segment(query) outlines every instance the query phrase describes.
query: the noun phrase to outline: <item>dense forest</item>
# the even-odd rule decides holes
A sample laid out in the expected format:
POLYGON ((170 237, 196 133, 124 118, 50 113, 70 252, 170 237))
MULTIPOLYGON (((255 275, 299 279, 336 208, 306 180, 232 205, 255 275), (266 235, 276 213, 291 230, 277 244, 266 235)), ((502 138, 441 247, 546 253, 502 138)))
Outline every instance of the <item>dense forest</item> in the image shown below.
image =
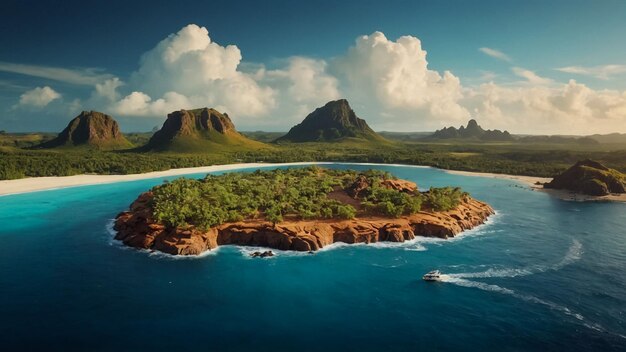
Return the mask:
POLYGON ((551 177, 563 171, 580 160, 593 159, 622 172, 626 172, 626 146, 610 144, 579 146, 553 144, 499 143, 406 143, 397 142, 381 145, 343 142, 345 143, 300 143, 277 145, 272 148, 253 151, 233 151, 205 152, 192 154, 118 151, 100 151, 95 149, 75 148, 44 150, 19 149, 14 147, 0 147, 0 179, 10 179, 43 176, 60 176, 80 174, 122 174, 139 173, 185 167, 192 167, 243 162, 284 162, 317 161, 391 163, 432 166, 447 169, 551 177))
POLYGON ((373 170, 358 172, 351 170, 331 170, 312 166, 303 168, 279 169, 267 171, 258 170, 251 173, 238 172, 219 175, 208 175, 202 180, 181 178, 153 188, 152 208, 154 217, 160 222, 172 227, 194 226, 205 229, 224 223, 261 218, 276 224, 281 222, 288 217, 300 219, 351 219, 359 215, 394 217, 416 213, 424 207, 437 211, 443 211, 455 208, 466 194, 458 188, 433 188, 421 194, 417 189, 399 189, 389 186, 385 181, 395 179, 390 173, 373 170))

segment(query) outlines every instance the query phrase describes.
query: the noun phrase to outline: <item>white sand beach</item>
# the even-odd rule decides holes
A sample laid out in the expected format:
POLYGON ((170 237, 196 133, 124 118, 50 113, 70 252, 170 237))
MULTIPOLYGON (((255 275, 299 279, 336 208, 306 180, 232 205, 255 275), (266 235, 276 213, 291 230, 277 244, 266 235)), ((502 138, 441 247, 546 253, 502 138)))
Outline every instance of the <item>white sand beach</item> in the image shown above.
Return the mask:
POLYGON ((551 181, 551 178, 538 177, 530 176, 525 176, 505 174, 490 173, 476 172, 463 171, 451 170, 444 170, 448 173, 459 175, 468 176, 473 176, 494 178, 507 179, 519 181, 532 187, 541 187, 537 183, 542 184, 551 181))
POLYGON ((323 163, 301 162, 295 163, 245 163, 221 165, 215 165, 203 167, 186 168, 172 169, 164 171, 158 171, 139 174, 117 175, 91 175, 87 174, 70 176, 48 177, 33 177, 11 180, 0 180, 0 196, 46 190, 88 185, 102 184, 146 179, 200 173, 204 173, 249 168, 253 168, 279 166, 288 166, 318 164, 325 164, 323 163))
POLYGON ((505 174, 474 172, 450 170, 444 170, 448 173, 467 176, 474 176, 495 178, 515 180, 527 185, 534 191, 538 191, 546 193, 563 200, 572 201, 607 201, 626 202, 626 194, 614 194, 603 196, 594 196, 582 194, 566 190, 549 189, 543 188, 543 184, 551 181, 551 178, 547 178, 530 176, 525 176, 505 174))
MULTIPOLYGON (((181 175, 234 170, 248 168, 307 165, 316 164, 320 165, 333 163, 329 162, 295 162, 293 163, 242 163, 189 168, 172 169, 164 171, 157 171, 140 174, 118 175, 82 175, 51 177, 34 177, 11 180, 0 180, 0 196, 23 193, 71 187, 111 183, 181 175)), ((442 170, 448 173, 459 175, 498 178, 518 181, 528 186, 534 191, 539 191, 547 193, 564 200, 575 201, 611 201, 626 202, 626 194, 602 196, 590 196, 563 190, 544 189, 542 185, 552 179, 548 178, 503 174, 449 170, 442 170)), ((357 165, 382 165, 367 163, 345 163, 357 165)), ((402 165, 413 167, 428 167, 426 166, 402 165)))

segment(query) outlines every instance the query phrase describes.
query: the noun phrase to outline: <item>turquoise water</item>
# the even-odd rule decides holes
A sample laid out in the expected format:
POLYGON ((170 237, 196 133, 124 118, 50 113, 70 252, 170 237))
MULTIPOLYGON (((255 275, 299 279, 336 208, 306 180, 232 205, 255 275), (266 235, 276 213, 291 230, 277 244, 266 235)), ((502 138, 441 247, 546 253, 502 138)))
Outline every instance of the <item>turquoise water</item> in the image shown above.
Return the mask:
MULTIPOLYGON (((124 248, 111 239, 111 219, 130 204, 139 193, 164 180, 154 179, 47 191, 0 197, 0 344, 3 350, 61 349, 66 350, 190 350, 359 350, 363 351, 452 350, 518 351, 523 350, 626 350, 626 204, 565 202, 507 180, 451 175, 435 169, 394 166, 376 166, 400 177, 414 181, 421 187, 457 185, 490 204, 499 212, 489 223, 450 241, 424 239, 405 244, 335 246, 312 255, 280 252, 270 259, 250 259, 245 248, 224 247, 199 258, 177 258, 124 248), (419 277, 433 268, 452 275, 444 283, 425 283, 419 277)), ((363 169, 371 167, 338 164, 331 167, 363 169)))

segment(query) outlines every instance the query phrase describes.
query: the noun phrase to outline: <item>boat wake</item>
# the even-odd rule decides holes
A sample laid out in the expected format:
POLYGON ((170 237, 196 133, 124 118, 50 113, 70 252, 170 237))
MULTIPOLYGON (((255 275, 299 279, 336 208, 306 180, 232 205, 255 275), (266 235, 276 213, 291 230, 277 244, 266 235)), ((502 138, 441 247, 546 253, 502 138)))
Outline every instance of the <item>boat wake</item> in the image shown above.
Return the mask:
MULTIPOLYGON (((529 302, 543 305, 548 307, 553 310, 558 311, 584 322, 585 321, 584 317, 580 314, 572 311, 566 307, 534 296, 522 294, 510 289, 496 285, 475 281, 460 278, 449 275, 442 275, 440 281, 455 284, 459 286, 466 287, 475 288, 483 290, 512 296, 519 299, 529 302)), ((602 328, 596 324, 591 324, 588 327, 602 332, 602 328)))
POLYGON ((583 253, 583 248, 581 243, 577 240, 573 240, 573 241, 564 257, 557 263, 550 265, 536 265, 523 268, 518 268, 496 269, 491 268, 485 271, 481 272, 460 273, 448 274, 450 278, 460 279, 475 278, 509 278, 532 275, 552 271, 557 271, 568 265, 573 263, 579 260, 583 253))
POLYGON ((612 333, 604 328, 600 324, 588 321, 582 314, 574 311, 567 307, 548 300, 542 299, 535 296, 524 294, 508 288, 493 284, 489 284, 469 279, 491 278, 510 278, 530 275, 542 273, 550 271, 556 271, 579 260, 582 257, 583 251, 582 243, 574 239, 572 243, 564 257, 558 262, 552 265, 540 266, 531 266, 526 268, 514 269, 489 269, 482 272, 460 273, 456 273, 441 275, 440 281, 457 285, 463 287, 473 288, 482 290, 511 296, 524 301, 545 306, 552 310, 559 312, 576 319, 582 323, 587 328, 600 332, 613 334, 622 338, 626 339, 624 335, 612 333))

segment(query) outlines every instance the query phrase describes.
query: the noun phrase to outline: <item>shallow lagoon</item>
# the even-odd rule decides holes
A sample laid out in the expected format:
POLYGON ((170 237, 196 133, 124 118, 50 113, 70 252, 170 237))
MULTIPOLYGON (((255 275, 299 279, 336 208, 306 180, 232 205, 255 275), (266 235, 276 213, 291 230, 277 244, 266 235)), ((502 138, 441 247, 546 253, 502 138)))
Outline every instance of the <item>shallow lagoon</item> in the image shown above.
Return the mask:
POLYGON ((404 244, 334 245, 313 255, 281 252, 274 258, 250 259, 247 248, 223 247, 198 258, 178 258, 124 248, 111 239, 110 220, 129 205, 139 193, 163 181, 155 179, 79 187, 0 197, 0 317, 0 344, 14 348, 111 350, 115 349, 298 350, 410 350, 421 349, 456 350, 626 350, 626 204, 565 202, 508 180, 454 175, 430 168, 336 164, 327 167, 365 169, 375 167, 416 182, 421 187, 459 185, 479 199, 488 202, 499 212, 489 223, 450 241, 423 239, 404 244), (452 275, 445 283, 426 283, 419 278, 426 272, 436 268, 452 275))

